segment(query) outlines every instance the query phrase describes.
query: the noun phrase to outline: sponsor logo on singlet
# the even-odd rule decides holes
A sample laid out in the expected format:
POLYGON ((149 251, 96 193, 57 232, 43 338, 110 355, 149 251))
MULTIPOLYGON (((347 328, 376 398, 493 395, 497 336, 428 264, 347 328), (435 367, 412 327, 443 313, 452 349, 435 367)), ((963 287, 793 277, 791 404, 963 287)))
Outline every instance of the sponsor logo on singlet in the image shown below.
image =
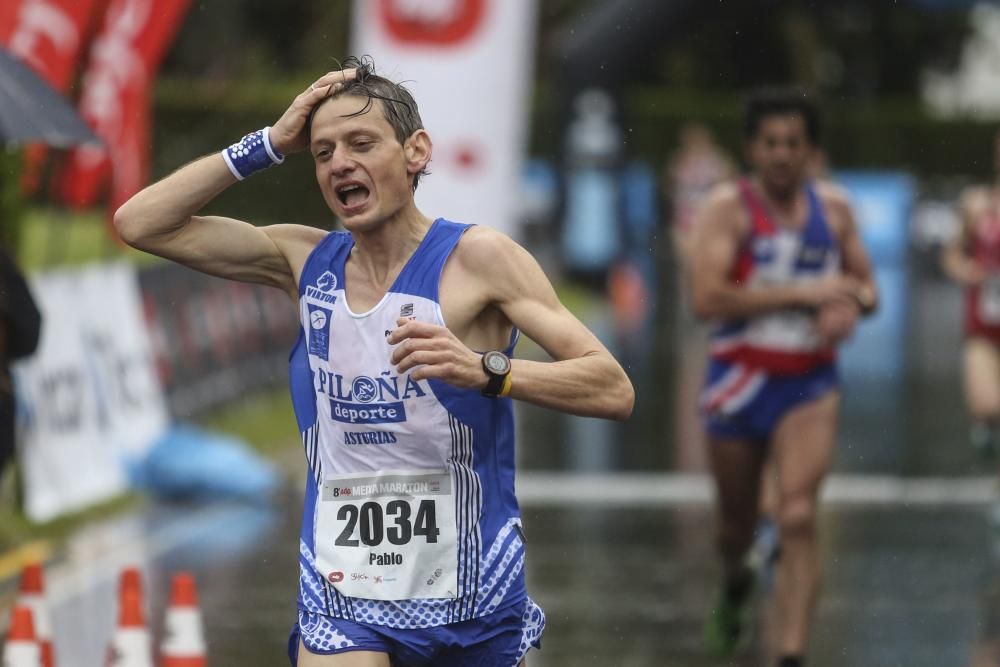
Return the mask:
POLYGON ((818 268, 823 265, 830 249, 828 246, 806 245, 804 244, 800 251, 798 259, 798 264, 803 267, 812 268, 818 268))
POLYGON ((330 326, 332 318, 332 311, 322 307, 308 304, 309 319, 310 327, 308 338, 309 343, 308 348, 310 354, 318 356, 325 359, 329 356, 330 334, 330 326))
POLYGON ((311 299, 331 304, 336 303, 336 297, 330 293, 337 288, 337 280, 336 275, 329 271, 326 271, 318 277, 314 286, 307 286, 305 291, 307 296, 311 299))
POLYGON ((406 421, 405 400, 426 395, 426 391, 409 376, 401 377, 387 370, 377 377, 359 376, 349 379, 338 373, 317 369, 314 376, 316 392, 330 397, 331 418, 335 421, 352 424, 365 424, 396 423, 406 421))

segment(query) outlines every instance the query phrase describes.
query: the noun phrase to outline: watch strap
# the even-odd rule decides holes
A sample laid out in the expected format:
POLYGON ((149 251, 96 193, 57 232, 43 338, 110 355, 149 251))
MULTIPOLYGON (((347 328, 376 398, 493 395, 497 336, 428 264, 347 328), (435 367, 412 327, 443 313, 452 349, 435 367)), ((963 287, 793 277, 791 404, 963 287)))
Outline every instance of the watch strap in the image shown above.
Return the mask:
POLYGON ((486 386, 482 389, 482 394, 487 396, 494 397, 500 396, 503 389, 505 381, 509 374, 505 375, 495 375, 487 373, 488 378, 486 386))

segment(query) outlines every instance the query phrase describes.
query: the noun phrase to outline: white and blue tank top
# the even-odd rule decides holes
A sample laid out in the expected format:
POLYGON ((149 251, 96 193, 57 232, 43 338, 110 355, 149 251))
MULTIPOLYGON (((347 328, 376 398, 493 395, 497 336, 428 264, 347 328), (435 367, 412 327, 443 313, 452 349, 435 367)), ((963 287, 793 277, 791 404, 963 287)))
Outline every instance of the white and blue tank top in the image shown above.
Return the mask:
MULTIPOLYGON (((514 429, 512 400, 485 398, 477 391, 457 388, 437 380, 414 380, 409 373, 397 374, 386 338, 401 316, 445 326, 439 301, 439 280, 447 259, 469 226, 437 219, 380 302, 365 313, 352 312, 345 296, 345 265, 354 243, 350 233, 332 232, 313 250, 304 267, 299 284, 300 335, 290 358, 291 394, 309 468, 300 541, 300 609, 324 615, 396 628, 430 627, 476 618, 525 600, 523 537, 514 489, 514 429)), ((516 331, 506 352, 512 353, 516 331)))

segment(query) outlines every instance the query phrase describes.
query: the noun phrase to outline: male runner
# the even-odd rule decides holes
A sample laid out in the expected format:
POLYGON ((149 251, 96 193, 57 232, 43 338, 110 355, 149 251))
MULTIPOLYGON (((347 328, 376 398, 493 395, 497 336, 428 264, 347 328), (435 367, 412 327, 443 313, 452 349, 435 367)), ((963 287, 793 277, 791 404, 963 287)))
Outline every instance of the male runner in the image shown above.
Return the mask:
POLYGON ((290 360, 291 391, 309 466, 300 550, 299 618, 289 643, 290 660, 301 667, 454 665, 511 666, 522 664, 528 648, 539 645, 545 615, 525 594, 524 539, 514 493, 513 398, 580 415, 626 419, 633 408, 633 391, 626 374, 597 338, 562 306, 541 268, 523 248, 494 230, 425 217, 415 206, 413 192, 432 155, 432 142, 406 89, 375 74, 371 64, 351 60, 352 68, 326 74, 299 95, 275 125, 186 166, 131 198, 115 215, 116 228, 129 244, 220 277, 263 283, 285 290, 299 306, 302 333, 290 360), (230 218, 194 215, 218 194, 256 170, 307 148, 313 156, 320 193, 348 232, 327 232, 290 223, 259 228, 230 218), (521 330, 556 359, 551 364, 508 359, 521 330))
MULTIPOLYGON (((966 288, 966 300, 964 358, 964 380, 967 405, 973 421, 970 431, 970 440, 974 448, 986 456, 994 454, 1000 409, 1000 298, 1000 184, 970 187, 961 194, 959 202, 961 225, 959 233, 942 254, 942 267, 949 277, 966 288)), ((1000 133, 997 133, 993 147, 996 172, 1000 175, 1000 133)))
POLYGON ((723 560, 725 579, 719 602, 706 624, 706 639, 713 650, 724 655, 734 650, 740 633, 741 607, 750 592, 752 578, 745 561, 757 518, 762 466, 770 451, 777 479, 781 555, 776 582, 779 666, 802 666, 819 579, 816 537, 817 497, 833 451, 839 397, 834 347, 852 332, 858 316, 874 310, 877 298, 868 260, 845 194, 828 183, 811 183, 806 175, 819 138, 818 112, 810 101, 795 91, 765 90, 751 96, 745 116, 746 154, 753 171, 749 177, 715 188, 698 223, 692 258, 693 305, 699 316, 720 321, 710 340, 710 361, 700 405, 708 436, 709 457, 717 488, 719 516, 718 547, 723 560))

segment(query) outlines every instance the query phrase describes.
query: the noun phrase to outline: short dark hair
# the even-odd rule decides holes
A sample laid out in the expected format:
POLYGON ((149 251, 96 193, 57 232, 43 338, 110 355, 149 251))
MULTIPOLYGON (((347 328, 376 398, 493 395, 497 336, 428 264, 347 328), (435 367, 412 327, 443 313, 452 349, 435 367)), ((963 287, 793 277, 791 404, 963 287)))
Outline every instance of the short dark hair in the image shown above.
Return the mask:
POLYGON ((799 114, 804 120, 808 139, 814 146, 819 144, 821 136, 821 124, 818 106, 805 91, 795 88, 766 87, 754 90, 747 98, 744 114, 744 136, 748 141, 755 137, 762 121, 766 116, 799 114))
MULTIPOLYGON (((356 69, 356 78, 328 99, 346 96, 365 98, 367 101, 363 108, 344 117, 361 115, 370 111, 376 99, 381 101, 385 118, 393 129, 396 138, 401 145, 416 131, 424 128, 417 104, 411 93, 403 85, 376 74, 374 60, 369 56, 356 57, 352 56, 337 64, 339 69, 356 69)), ((415 192, 420 176, 428 173, 425 168, 413 176, 412 188, 415 192)), ((322 102, 312 109, 313 116, 322 102)), ((311 132, 312 115, 309 120, 309 127, 311 132)))

